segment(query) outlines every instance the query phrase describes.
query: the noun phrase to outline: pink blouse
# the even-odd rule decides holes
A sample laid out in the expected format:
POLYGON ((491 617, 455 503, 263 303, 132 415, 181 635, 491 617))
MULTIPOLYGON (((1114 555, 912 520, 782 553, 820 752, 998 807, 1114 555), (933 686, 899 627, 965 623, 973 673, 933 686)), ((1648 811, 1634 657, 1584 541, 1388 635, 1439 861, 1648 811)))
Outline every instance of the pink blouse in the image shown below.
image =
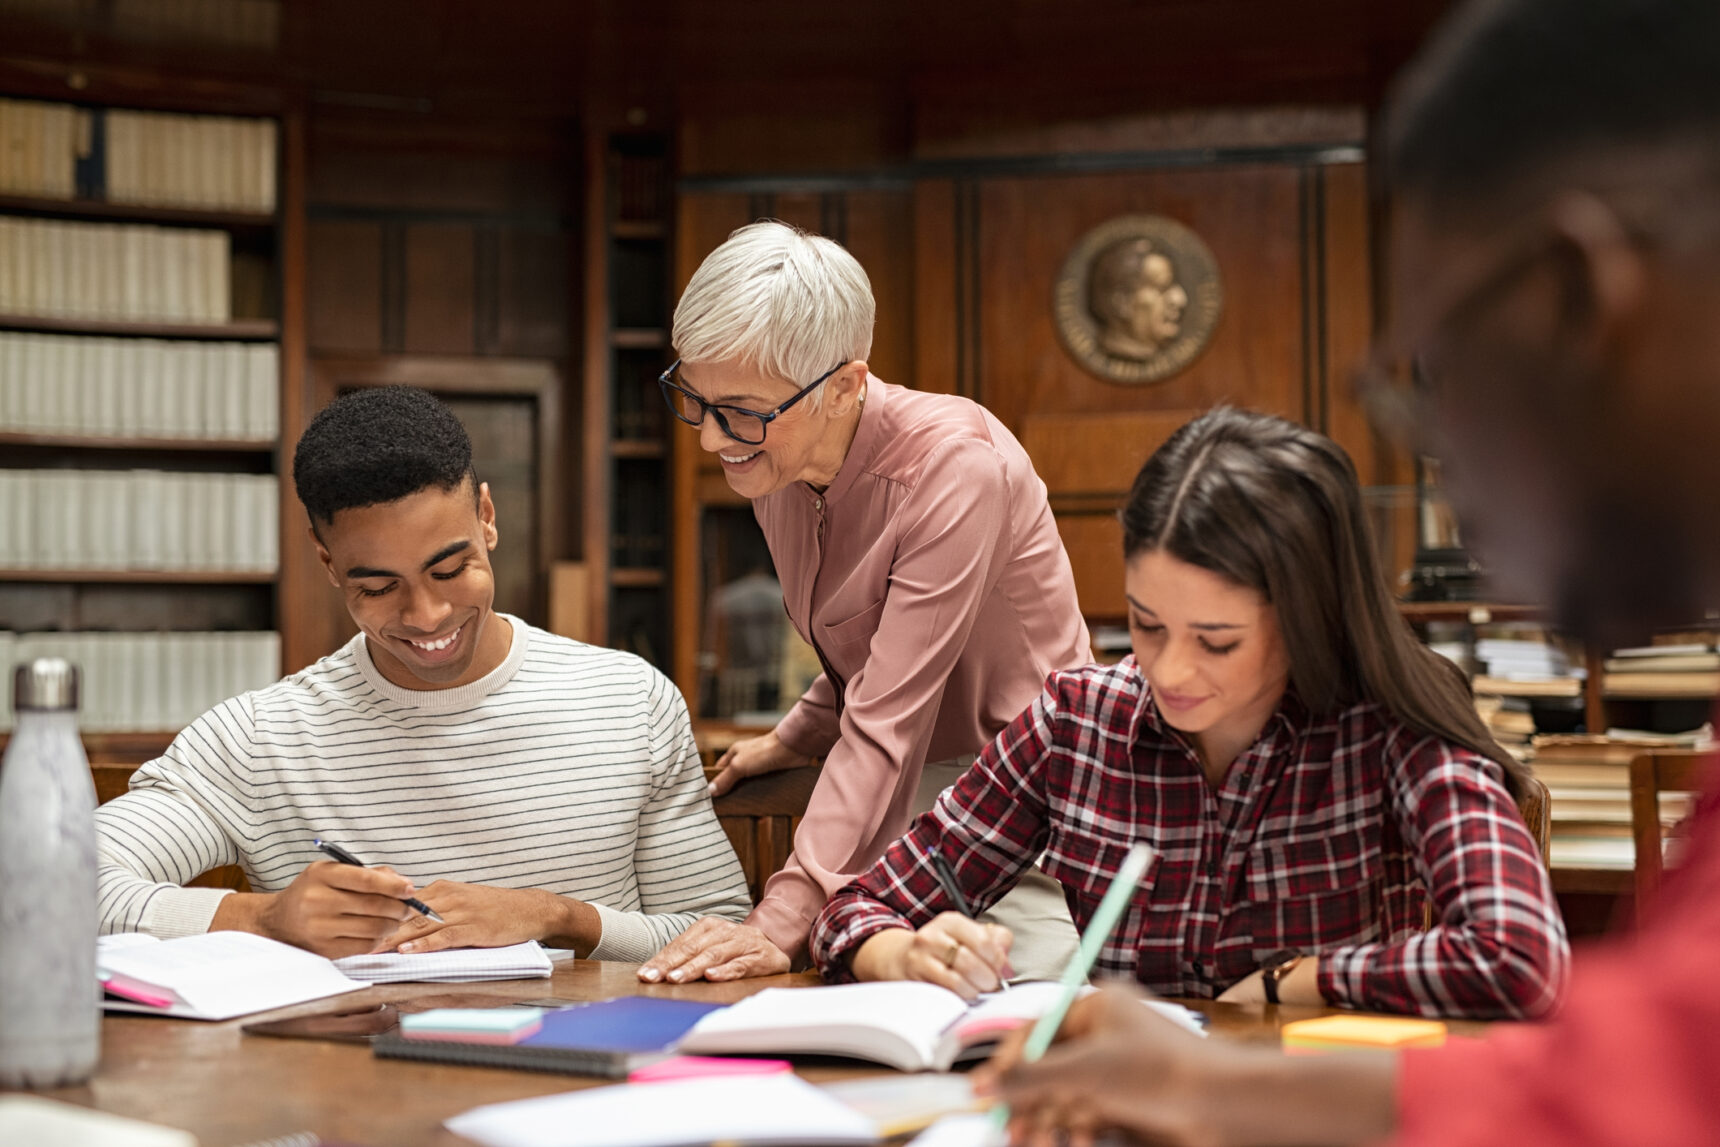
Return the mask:
POLYGON ((872 864, 907 829, 923 764, 976 753, 1035 699, 1049 673, 1089 662, 1089 636, 1078 605, 1072 570, 1048 504, 1046 489, 1018 441, 992 414, 966 398, 900 388, 872 377, 853 443, 833 484, 822 493, 801 482, 753 502, 782 584, 787 612, 798 633, 816 649, 825 670, 776 728, 781 741, 799 753, 824 756, 824 770, 795 838, 795 850, 748 920, 793 958, 805 953, 810 925, 831 895, 872 864))

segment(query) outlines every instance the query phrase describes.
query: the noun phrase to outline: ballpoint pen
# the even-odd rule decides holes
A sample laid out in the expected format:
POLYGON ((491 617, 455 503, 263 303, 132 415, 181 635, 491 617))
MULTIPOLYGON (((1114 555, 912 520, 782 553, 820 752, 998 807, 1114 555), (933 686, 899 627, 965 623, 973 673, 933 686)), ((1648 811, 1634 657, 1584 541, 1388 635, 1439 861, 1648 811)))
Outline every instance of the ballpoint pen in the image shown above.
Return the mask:
MULTIPOLYGON (((930 856, 936 878, 957 912, 971 920, 974 915, 950 864, 941 853, 934 852, 930 856)), ((1009 982, 1000 975, 999 982, 1001 990, 1008 991, 1010 987, 1009 982)))
MULTIPOLYGON (((313 841, 316 848, 341 864, 359 867, 368 867, 364 862, 340 846, 319 838, 313 841)), ((417 898, 407 897, 401 898, 402 902, 432 920, 439 923, 446 922, 433 909, 417 898)))

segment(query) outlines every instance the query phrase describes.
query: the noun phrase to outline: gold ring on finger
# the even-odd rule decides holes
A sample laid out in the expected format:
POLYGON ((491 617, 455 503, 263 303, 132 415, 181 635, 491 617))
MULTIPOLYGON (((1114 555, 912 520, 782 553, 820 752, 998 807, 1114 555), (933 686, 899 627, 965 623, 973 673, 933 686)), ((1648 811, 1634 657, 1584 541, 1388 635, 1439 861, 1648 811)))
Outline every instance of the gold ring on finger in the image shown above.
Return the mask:
POLYGON ((960 941, 952 940, 943 956, 943 962, 946 967, 953 967, 962 949, 960 941))

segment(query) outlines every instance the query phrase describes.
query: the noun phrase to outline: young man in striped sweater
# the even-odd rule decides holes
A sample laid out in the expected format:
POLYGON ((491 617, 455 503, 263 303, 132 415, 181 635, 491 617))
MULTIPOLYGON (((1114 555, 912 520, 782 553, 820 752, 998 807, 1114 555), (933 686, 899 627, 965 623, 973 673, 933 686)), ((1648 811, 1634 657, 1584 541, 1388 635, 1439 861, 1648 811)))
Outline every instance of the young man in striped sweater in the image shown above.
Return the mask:
POLYGON ((274 685, 230 699, 199 718, 132 778, 130 792, 97 810, 102 931, 141 931, 164 937, 221 929, 256 932, 332 957, 372 951, 503 945, 533 939, 602 959, 642 961, 703 915, 741 920, 750 906, 741 870, 712 810, 683 698, 662 675, 635 656, 559 638, 495 610, 490 554, 499 539, 489 489, 474 475, 469 438, 448 408, 423 391, 391 386, 344 395, 315 416, 294 453, 294 480, 318 555, 361 632, 340 650, 274 685), (181 887, 201 872, 226 863, 242 865, 253 893, 181 887), (347 867, 322 858, 313 841, 337 843, 379 867, 347 867), (413 895, 437 911, 439 923, 402 903, 413 895))

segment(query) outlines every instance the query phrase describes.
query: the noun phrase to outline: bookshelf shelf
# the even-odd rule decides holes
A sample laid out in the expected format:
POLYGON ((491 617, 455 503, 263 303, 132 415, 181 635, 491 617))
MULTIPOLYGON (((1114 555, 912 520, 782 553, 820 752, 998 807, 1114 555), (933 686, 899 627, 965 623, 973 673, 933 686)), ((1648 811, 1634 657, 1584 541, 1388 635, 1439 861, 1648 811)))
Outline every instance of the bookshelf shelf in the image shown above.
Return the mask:
POLYGON ((91 584, 222 585, 266 585, 275 582, 277 574, 270 572, 172 570, 80 570, 0 569, 0 582, 91 584))
POLYGON ((643 439, 616 439, 611 444, 612 455, 617 458, 646 459, 659 459, 665 457, 666 447, 662 441, 643 439))
POLYGON ((1720 696, 1720 684, 1705 679, 1713 675, 1697 673, 1689 676, 1701 679, 1685 684, 1676 685, 1664 683, 1638 685, 1628 681, 1629 674, 1608 674, 1602 688, 1603 696, 1609 700, 1672 700, 1711 699, 1720 696))
POLYGON ((0 194, 0 212, 37 217, 197 226, 239 231, 270 232, 276 227, 276 221, 273 215, 205 209, 164 207, 117 203, 88 199, 57 199, 0 194))
POLYGON ((668 332, 661 328, 618 328, 610 331, 609 344, 616 349, 659 349, 668 347, 668 332))
POLYGON ((131 437, 110 436, 106 437, 40 434, 0 431, 0 447, 8 446, 131 452, 150 451, 269 454, 276 450, 277 444, 274 440, 195 439, 131 437))
POLYGON ((188 324, 78 319, 30 315, 0 314, 0 330, 11 330, 133 337, 235 341, 274 341, 280 339, 281 325, 273 320, 245 319, 219 324, 188 324))
POLYGON ((1413 623, 1444 621, 1470 622, 1479 624, 1542 619, 1546 610, 1541 606, 1505 603, 1453 601, 1447 602, 1438 601, 1426 602, 1399 601, 1398 606, 1400 614, 1413 623))
POLYGON ((659 220, 616 220, 611 225, 611 234, 615 239, 630 240, 654 240, 667 238, 667 225, 659 220))
POLYGON ((665 584, 665 573, 662 569, 645 567, 618 567, 611 570, 611 585, 622 588, 655 588, 665 584))

